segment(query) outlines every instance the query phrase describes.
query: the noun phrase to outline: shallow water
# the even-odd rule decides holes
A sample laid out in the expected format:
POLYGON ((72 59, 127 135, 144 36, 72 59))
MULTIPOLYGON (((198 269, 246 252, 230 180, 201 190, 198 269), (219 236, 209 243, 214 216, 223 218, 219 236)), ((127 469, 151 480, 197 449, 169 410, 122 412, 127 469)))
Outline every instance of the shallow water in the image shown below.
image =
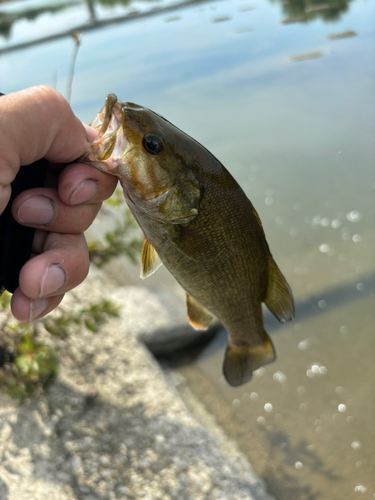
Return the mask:
MULTIPOLYGON (((375 417, 374 320, 375 277, 374 144, 375 120, 374 73, 374 3, 369 1, 342 2, 334 9, 324 4, 237 0, 200 3, 159 13, 154 10, 173 6, 173 2, 133 2, 93 3, 97 21, 133 14, 131 21, 85 28, 76 63, 71 104, 78 116, 88 123, 102 105, 106 91, 116 92, 121 99, 136 102, 159 112, 211 150, 240 182, 260 214, 271 250, 293 289, 296 302, 296 321, 281 327, 265 312, 266 328, 272 336, 279 357, 275 363, 260 370, 252 382, 239 389, 228 388, 221 376, 221 364, 226 338, 222 335, 197 358, 194 369, 202 373, 227 408, 227 430, 235 437, 278 499, 334 499, 375 498, 375 439, 373 422, 375 417)), ((0 3, 0 12, 16 12, 18 16, 0 42, 0 91, 7 92, 42 83, 54 86, 65 95, 74 47, 66 31, 93 20, 85 2, 75 1, 56 12, 43 11, 30 21, 22 13, 24 8, 49 6, 47 1, 0 3), (12 46, 61 32, 54 40, 10 51, 12 46)), ((164 281, 165 271, 159 272, 146 283, 152 286, 175 286, 172 280, 164 281)), ((5 32, 0 20, 0 34, 5 32)), ((129 268, 133 282, 138 282, 129 268)))

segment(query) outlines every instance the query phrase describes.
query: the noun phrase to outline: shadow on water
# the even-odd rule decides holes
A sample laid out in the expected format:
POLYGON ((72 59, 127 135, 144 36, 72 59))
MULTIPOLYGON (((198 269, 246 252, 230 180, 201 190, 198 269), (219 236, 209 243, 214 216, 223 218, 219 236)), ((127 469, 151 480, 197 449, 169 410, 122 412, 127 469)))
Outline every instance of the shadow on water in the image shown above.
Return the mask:
POLYGON ((167 333, 163 328, 155 330, 151 338, 144 341, 145 345, 158 360, 177 357, 184 357, 188 353, 188 357, 194 357, 194 353, 198 353, 215 337, 218 332, 223 330, 222 326, 219 322, 215 322, 210 328, 204 331, 194 330, 189 324, 178 326, 173 328, 173 333, 167 333))
MULTIPOLYGON (((219 350, 221 350, 227 345, 227 335, 225 330, 218 324, 206 332, 201 332, 190 345, 185 341, 183 335, 177 340, 168 344, 164 344, 165 348, 163 350, 163 343, 146 343, 146 345, 155 357, 160 361, 168 366, 178 367, 183 366, 194 361, 201 353, 205 357, 209 357, 219 350)), ((312 296, 305 300, 296 303, 296 309, 295 320, 301 322, 330 309, 343 307, 364 297, 365 292, 357 290, 358 280, 335 288, 327 292, 312 296), (319 305, 325 304, 323 310, 319 305)), ((278 322, 268 310, 264 314, 264 322, 266 331, 271 334, 284 326, 278 322)), ((361 278, 361 282, 364 286, 364 290, 375 290, 375 272, 365 278, 361 278)))
POLYGON ((282 484, 282 489, 283 493, 288 500, 320 500, 321 496, 319 492, 315 493, 309 486, 302 486, 298 483, 296 483, 295 478, 286 473, 284 469, 279 466, 274 470, 270 468, 266 470, 263 477, 267 484, 268 490, 271 495, 277 495, 280 491, 278 485, 275 489, 272 485, 277 485, 282 484))
MULTIPOLYGON (((360 291, 357 287, 359 279, 334 288, 328 291, 314 295, 306 300, 296 303, 296 311, 295 318, 299 321, 305 320, 326 309, 339 308, 362 298, 371 290, 375 289, 375 272, 365 277, 361 278, 361 284, 360 291)), ((272 322, 270 329, 281 326, 276 320, 272 322)), ((265 318, 265 322, 267 325, 269 319, 273 320, 273 316, 269 314, 265 318)))
POLYGON ((309 449, 309 446, 305 440, 300 440, 294 447, 287 433, 280 429, 278 429, 271 433, 267 433, 266 436, 269 442, 270 447, 283 454, 282 461, 284 465, 288 465, 294 467, 297 462, 300 461, 306 465, 314 472, 324 475, 329 481, 342 481, 342 477, 341 477, 325 466, 323 461, 313 450, 309 449))
POLYGON ((317 453, 312 450, 305 440, 300 440, 297 444, 293 446, 288 435, 280 429, 273 432, 265 434, 270 447, 270 452, 274 455, 279 455, 278 460, 274 460, 272 467, 266 467, 263 473, 263 477, 266 482, 269 492, 277 498, 281 491, 284 499, 293 500, 320 500, 322 497, 320 492, 308 485, 302 485, 300 481, 294 476, 287 471, 295 469, 295 464, 301 462, 308 467, 311 472, 323 476, 334 484, 339 482, 343 482, 343 478, 334 472, 331 468, 327 467, 317 453))

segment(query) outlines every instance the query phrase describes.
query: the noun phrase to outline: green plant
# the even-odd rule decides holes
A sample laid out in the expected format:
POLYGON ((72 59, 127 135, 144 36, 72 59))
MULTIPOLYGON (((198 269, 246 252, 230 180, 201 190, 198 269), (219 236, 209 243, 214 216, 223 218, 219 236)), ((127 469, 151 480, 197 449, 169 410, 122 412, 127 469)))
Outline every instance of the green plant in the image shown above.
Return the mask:
POLYGON ((10 294, 5 291, 0 300, 0 312, 3 319, 0 326, 0 386, 13 397, 18 398, 22 401, 31 395, 34 390, 43 386, 58 373, 58 361, 60 348, 54 339, 63 340, 70 334, 84 327, 93 332, 97 332, 100 326, 110 317, 117 317, 119 313, 119 306, 107 300, 83 308, 75 313, 66 312, 61 306, 56 313, 29 324, 17 322, 11 317, 9 310, 10 294))
MULTIPOLYGON (((32 323, 20 323, 13 318, 10 311, 10 302, 11 296, 7 291, 0 298, 0 387, 12 396, 18 398, 22 401, 31 395, 35 389, 42 387, 58 373, 60 351, 64 348, 64 341, 70 335, 84 328, 94 333, 98 332, 101 325, 111 317, 117 317, 119 313, 119 306, 108 300, 95 303, 74 312, 67 310, 63 306, 59 306, 56 312, 32 323)), ((127 255, 134 263, 141 248, 141 239, 136 231, 137 225, 130 211, 126 209, 122 220, 113 231, 106 234, 104 242, 94 241, 89 247, 90 259, 97 267, 101 267, 115 257, 119 255, 127 255)), ((112 197, 105 202, 105 208, 117 210, 124 206, 123 194, 121 189, 117 189, 112 197)))
POLYGON ((0 311, 2 319, 0 327, 0 383, 3 389, 15 397, 19 397, 22 401, 26 395, 34 389, 38 383, 43 384, 47 378, 55 374, 56 366, 56 362, 48 347, 38 342, 33 335, 35 327, 31 324, 20 323, 12 319, 9 308, 11 295, 5 291, 0 300, 0 311))
POLYGON ((52 335, 61 339, 65 339, 71 332, 73 330, 80 326, 84 326, 93 333, 98 333, 99 327, 107 321, 108 317, 118 317, 119 313, 119 306, 108 300, 103 300, 102 302, 90 305, 89 307, 81 309, 80 311, 74 314, 63 310, 61 306, 59 309, 59 317, 48 316, 41 320, 45 329, 52 335))
MULTIPOLYGON (((126 255, 135 264, 142 247, 142 237, 139 237, 138 226, 132 214, 129 209, 125 209, 122 222, 117 224, 116 228, 105 235, 104 241, 95 241, 89 244, 89 254, 91 262, 100 268, 112 260, 120 255, 126 255)), ((118 209, 124 206, 124 200, 121 188, 116 190, 112 197, 104 203, 105 205, 113 209, 118 209)))

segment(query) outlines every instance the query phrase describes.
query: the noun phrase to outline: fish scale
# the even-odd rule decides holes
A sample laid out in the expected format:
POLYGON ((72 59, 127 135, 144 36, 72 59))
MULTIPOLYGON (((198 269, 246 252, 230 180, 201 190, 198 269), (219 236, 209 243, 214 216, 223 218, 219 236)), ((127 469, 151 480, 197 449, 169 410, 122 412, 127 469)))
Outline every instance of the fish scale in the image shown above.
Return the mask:
POLYGON ((108 94, 105 105, 92 124, 99 132, 88 153, 80 160, 103 171, 117 176, 123 188, 125 199, 145 236, 141 259, 141 276, 146 277, 158 268, 160 259, 187 293, 187 305, 188 319, 194 328, 206 328, 214 315, 220 320, 228 332, 228 346, 224 357, 223 374, 230 385, 238 386, 250 380, 254 371, 275 360, 274 346, 263 327, 262 301, 280 321, 291 320, 294 314, 293 298, 290 288, 271 255, 259 216, 248 198, 230 173, 208 150, 157 113, 138 105, 119 101, 114 94, 108 94))

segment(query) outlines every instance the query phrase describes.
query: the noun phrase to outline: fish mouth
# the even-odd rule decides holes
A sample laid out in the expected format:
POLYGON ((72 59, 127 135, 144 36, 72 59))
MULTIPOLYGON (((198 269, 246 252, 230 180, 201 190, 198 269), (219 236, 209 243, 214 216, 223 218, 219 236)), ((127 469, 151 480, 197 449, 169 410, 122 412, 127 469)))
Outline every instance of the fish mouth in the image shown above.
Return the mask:
MULTIPOLYGON (((114 175, 119 179, 124 191, 125 199, 131 200, 133 204, 139 207, 143 202, 148 203, 155 199, 154 204, 161 203, 170 195, 174 180, 165 182, 160 185, 152 169, 148 169, 142 161, 142 143, 144 135, 149 131, 150 125, 144 112, 149 110, 133 103, 120 101, 115 94, 108 92, 104 106, 90 125, 99 132, 90 146, 89 151, 76 161, 86 164, 106 173, 114 175)), ((148 208, 142 205, 143 210, 147 212, 148 208)))
POLYGON ((125 123, 125 116, 124 112, 126 107, 122 102, 118 100, 116 95, 112 93, 108 93, 106 97, 105 105, 90 125, 98 131, 98 135, 92 143, 87 153, 82 156, 78 161, 92 166, 107 173, 119 176, 119 166, 124 163, 124 157, 132 148, 128 140, 126 139, 124 127, 125 123))

